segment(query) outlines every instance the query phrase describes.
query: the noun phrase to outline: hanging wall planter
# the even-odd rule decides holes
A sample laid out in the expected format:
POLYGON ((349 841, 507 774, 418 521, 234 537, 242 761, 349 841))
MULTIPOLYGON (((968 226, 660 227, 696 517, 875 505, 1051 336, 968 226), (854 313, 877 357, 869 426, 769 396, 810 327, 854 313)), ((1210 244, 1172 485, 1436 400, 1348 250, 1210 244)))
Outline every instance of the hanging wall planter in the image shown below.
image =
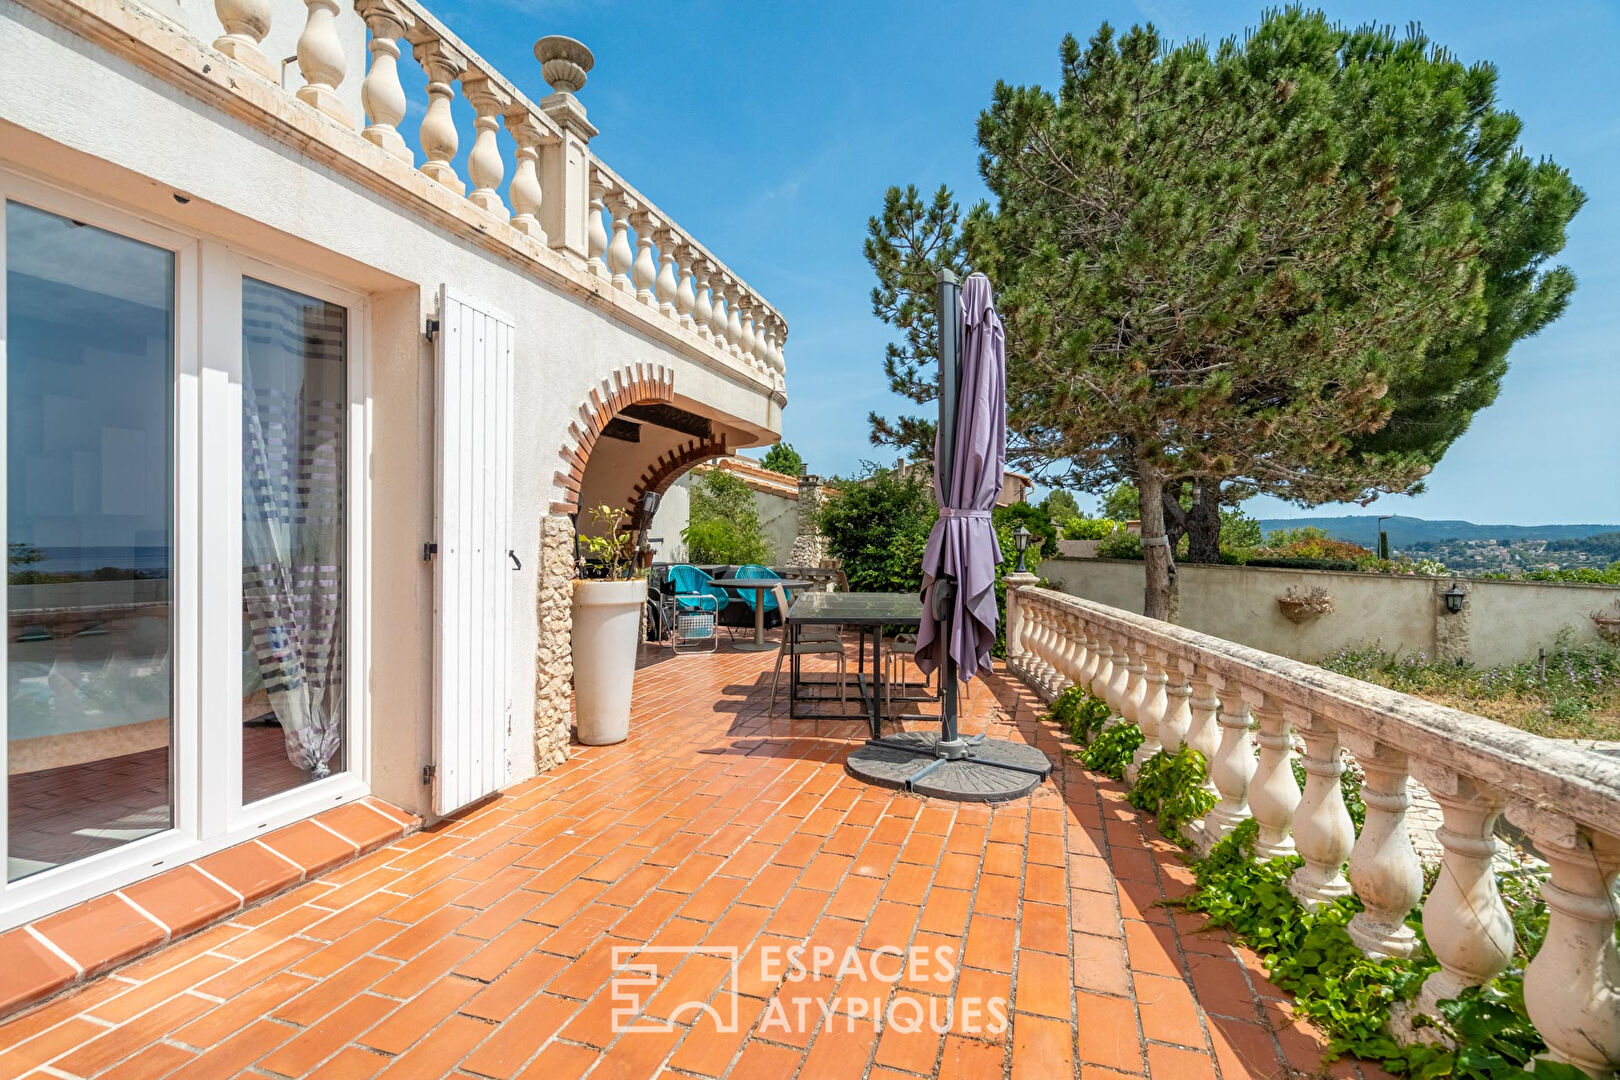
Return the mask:
POLYGON ((1316 587, 1303 594, 1290 587, 1283 595, 1278 597, 1278 604, 1284 616, 1294 623, 1303 623, 1324 615, 1331 614, 1335 608, 1334 599, 1322 587, 1316 587))

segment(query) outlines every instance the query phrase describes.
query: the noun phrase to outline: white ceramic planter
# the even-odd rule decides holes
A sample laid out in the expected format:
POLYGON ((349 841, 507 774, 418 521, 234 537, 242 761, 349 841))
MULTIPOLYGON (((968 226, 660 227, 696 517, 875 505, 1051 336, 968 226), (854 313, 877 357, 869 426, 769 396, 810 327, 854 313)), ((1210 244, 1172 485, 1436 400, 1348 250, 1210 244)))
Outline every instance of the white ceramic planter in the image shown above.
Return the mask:
POLYGON ((585 745, 607 745, 627 739, 642 607, 646 598, 646 579, 622 581, 576 581, 574 586, 572 642, 577 738, 585 745))

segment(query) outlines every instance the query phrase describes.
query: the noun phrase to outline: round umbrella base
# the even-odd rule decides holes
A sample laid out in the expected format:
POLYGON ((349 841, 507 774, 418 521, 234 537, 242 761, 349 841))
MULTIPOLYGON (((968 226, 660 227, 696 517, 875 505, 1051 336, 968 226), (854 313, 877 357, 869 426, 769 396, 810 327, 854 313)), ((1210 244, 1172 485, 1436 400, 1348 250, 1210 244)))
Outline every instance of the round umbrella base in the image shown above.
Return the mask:
POLYGON ((1045 755, 1033 747, 1004 740, 984 739, 968 742, 968 757, 950 761, 936 755, 937 733, 905 732, 871 741, 852 752, 845 766, 850 775, 877 786, 911 791, 920 795, 962 802, 993 802, 1011 800, 1027 795, 1049 775, 1052 767, 1045 755))

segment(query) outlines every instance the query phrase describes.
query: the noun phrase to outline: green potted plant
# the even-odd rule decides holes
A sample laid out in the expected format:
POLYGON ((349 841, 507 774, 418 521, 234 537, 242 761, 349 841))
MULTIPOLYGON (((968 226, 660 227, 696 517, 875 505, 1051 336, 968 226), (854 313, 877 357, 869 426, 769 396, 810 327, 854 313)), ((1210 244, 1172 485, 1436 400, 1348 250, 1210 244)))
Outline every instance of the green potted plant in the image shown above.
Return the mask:
POLYGON ((641 617, 647 589, 645 572, 637 567, 636 535, 629 529, 625 510, 603 505, 589 511, 594 534, 581 534, 578 541, 603 576, 576 579, 572 605, 573 622, 572 639, 577 737, 585 745, 606 745, 627 739, 641 617))

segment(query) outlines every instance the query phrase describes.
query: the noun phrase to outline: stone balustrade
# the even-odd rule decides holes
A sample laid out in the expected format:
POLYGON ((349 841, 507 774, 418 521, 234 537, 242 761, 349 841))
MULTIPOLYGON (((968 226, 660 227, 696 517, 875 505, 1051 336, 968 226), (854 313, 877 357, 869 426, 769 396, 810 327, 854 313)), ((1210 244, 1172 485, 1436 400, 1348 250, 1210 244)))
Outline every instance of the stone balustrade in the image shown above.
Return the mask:
POLYGON ((1353 940, 1370 957, 1410 956, 1417 943, 1405 920, 1420 902, 1424 938, 1441 966, 1427 981, 1412 1008, 1434 1015, 1437 1003, 1503 973, 1513 959, 1513 929, 1493 874, 1494 829, 1501 814, 1520 827, 1549 865, 1547 937, 1524 973, 1525 1003, 1554 1060, 1574 1064, 1593 1076, 1611 1076, 1620 1064, 1620 954, 1616 950, 1614 883, 1620 868, 1620 761, 1258 650, 1050 590, 1021 586, 1008 590, 1008 663, 1046 699, 1075 684, 1107 702, 1115 718, 1138 724, 1147 739, 1136 766, 1159 747, 1193 746, 1205 755, 1218 803, 1188 834, 1203 850, 1251 816, 1258 823, 1257 857, 1300 856, 1289 889, 1308 909, 1353 892, 1364 907, 1347 927, 1353 940), (1410 777, 1425 785, 1443 810, 1441 867, 1429 896, 1423 897, 1423 869, 1407 832, 1410 777), (1365 822, 1357 835, 1339 787, 1347 756, 1362 769, 1365 822), (1303 742, 1304 791, 1291 769, 1297 735, 1303 742))
MULTIPOLYGON (((298 98, 403 161, 493 218, 569 258, 580 271, 599 278, 690 337, 693 346, 746 373, 784 398, 786 321, 765 300, 643 195, 591 154, 588 143, 596 133, 577 97, 592 63, 588 51, 568 39, 546 38, 535 49, 554 92, 535 104, 415 0, 352 0, 370 35, 365 57, 346 57, 336 26, 341 0, 304 0, 306 15, 297 43, 298 98), (427 77, 416 156, 399 129, 410 104, 397 62, 406 46, 427 77), (365 119, 354 117, 336 90, 351 75, 364 66, 361 90, 365 119), (460 130, 452 106, 458 95, 473 107, 472 131, 460 130), (464 177, 456 171, 457 154, 470 138, 464 177), (508 179, 503 148, 510 146, 515 165, 508 179)), ((215 0, 220 32, 213 47, 272 82, 280 81, 279 66, 262 50, 276 8, 267 0, 215 0)))

